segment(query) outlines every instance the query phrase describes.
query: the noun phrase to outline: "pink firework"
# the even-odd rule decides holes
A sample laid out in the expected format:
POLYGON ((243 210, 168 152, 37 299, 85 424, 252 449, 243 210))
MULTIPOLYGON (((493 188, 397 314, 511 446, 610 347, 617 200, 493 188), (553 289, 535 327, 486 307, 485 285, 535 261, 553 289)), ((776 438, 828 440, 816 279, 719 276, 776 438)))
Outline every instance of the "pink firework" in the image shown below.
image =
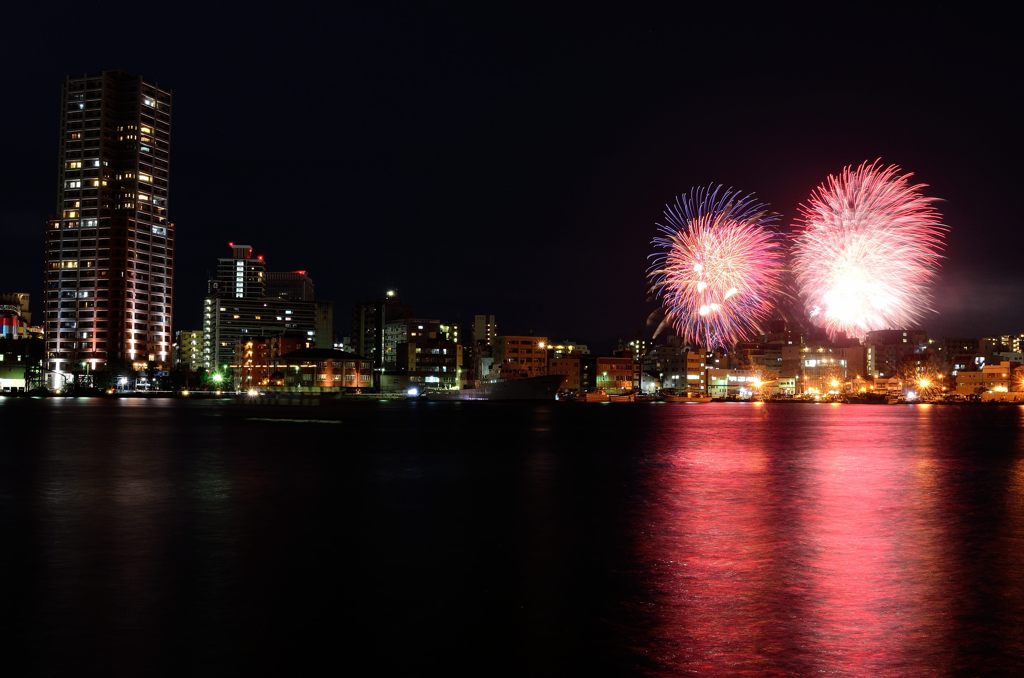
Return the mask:
POLYGON ((929 309, 930 288, 936 276, 947 228, 941 224, 941 215, 934 206, 935 199, 924 196, 921 190, 926 186, 909 184, 910 174, 902 174, 899 167, 892 165, 884 168, 877 162, 862 164, 854 170, 848 165, 839 176, 830 175, 801 206, 793 252, 793 260, 797 281, 812 320, 825 328, 831 338, 841 333, 862 339, 869 331, 911 326, 929 309))
POLYGON ((774 229, 777 218, 752 196, 719 186, 695 189, 665 208, 666 224, 659 224, 660 235, 652 243, 658 248, 648 273, 652 291, 661 301, 665 317, 664 324, 670 325, 685 342, 708 349, 727 347, 754 337, 774 307, 774 300, 779 291, 783 262, 782 249, 774 229))

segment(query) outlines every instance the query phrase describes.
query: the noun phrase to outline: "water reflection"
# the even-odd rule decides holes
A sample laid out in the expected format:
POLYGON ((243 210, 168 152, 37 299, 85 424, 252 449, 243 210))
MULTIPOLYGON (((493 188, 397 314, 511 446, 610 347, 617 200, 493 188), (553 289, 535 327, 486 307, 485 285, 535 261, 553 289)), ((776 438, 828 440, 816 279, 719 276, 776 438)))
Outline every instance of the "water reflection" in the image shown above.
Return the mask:
MULTIPOLYGON (((654 631, 637 640, 638 651, 658 670, 708 675, 772 672, 859 675, 941 673, 964 668, 955 650, 963 599, 971 596, 970 565, 955 557, 967 530, 953 485, 963 481, 963 461, 947 448, 961 444, 949 426, 950 410, 941 408, 767 406, 740 411, 704 411, 701 417, 676 416, 662 434, 658 456, 662 465, 648 477, 652 499, 637 520, 645 527, 638 548, 638 570, 649 574, 654 631)), ((1023 469, 1018 451, 1010 486, 1013 563, 1020 572, 1023 469)), ((1009 578, 1009 594, 1022 595, 1021 578, 1011 569, 983 574, 1009 578)), ((1018 447, 1015 437, 1001 437, 1001 444, 1018 447)), ((1006 635, 1006 618, 991 626, 1006 635)), ((1020 599, 1011 616, 1021 621, 1020 599)))

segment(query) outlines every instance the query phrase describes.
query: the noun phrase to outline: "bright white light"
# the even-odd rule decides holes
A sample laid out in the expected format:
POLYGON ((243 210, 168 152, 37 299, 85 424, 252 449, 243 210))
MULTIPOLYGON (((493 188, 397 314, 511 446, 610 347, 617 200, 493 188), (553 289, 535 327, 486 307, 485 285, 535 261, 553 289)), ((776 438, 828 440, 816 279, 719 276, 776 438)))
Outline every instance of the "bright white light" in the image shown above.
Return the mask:
POLYGON ((410 387, 407 391, 407 395, 410 397, 416 397, 419 395, 419 391, 417 387, 410 387))
POLYGON ((254 388, 247 391, 247 395, 250 397, 255 397, 259 395, 259 393, 257 389, 254 388))

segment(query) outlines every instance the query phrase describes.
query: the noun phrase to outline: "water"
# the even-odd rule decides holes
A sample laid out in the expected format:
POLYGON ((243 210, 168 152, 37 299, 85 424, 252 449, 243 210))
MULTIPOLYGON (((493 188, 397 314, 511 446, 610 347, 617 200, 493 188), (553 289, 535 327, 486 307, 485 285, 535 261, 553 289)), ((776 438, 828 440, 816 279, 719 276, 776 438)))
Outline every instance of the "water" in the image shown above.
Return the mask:
POLYGON ((459 403, 355 403, 337 410, 247 409, 197 401, 0 400, 0 519, 3 608, 0 631, 27 675, 305 675, 333 673, 399 674, 910 675, 1021 673, 1024 663, 1024 408, 758 404, 618 405, 459 403))

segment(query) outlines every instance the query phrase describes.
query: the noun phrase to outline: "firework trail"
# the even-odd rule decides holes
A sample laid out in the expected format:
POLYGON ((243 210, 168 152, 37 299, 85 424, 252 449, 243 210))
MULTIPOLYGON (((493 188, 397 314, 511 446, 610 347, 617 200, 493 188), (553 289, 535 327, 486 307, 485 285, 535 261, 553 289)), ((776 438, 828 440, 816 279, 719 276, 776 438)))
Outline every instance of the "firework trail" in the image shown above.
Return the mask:
POLYGON ((877 160, 870 164, 865 162, 855 169, 848 165, 839 176, 830 175, 800 207, 793 253, 793 261, 797 282, 813 322, 823 327, 832 338, 841 332, 862 339, 869 331, 912 326, 929 309, 930 287, 936 275, 947 228, 941 224, 941 215, 933 205, 936 199, 923 196, 924 185, 910 185, 910 175, 894 165, 883 168, 877 160))
POLYGON ((773 309, 783 269, 783 252, 774 228, 778 218, 751 194, 743 195, 732 189, 712 185, 693 189, 664 209, 665 224, 658 224, 660 234, 652 243, 658 251, 651 255, 652 263, 648 271, 651 291, 661 302, 665 317, 662 325, 670 325, 685 342, 710 350, 754 338, 773 309))

